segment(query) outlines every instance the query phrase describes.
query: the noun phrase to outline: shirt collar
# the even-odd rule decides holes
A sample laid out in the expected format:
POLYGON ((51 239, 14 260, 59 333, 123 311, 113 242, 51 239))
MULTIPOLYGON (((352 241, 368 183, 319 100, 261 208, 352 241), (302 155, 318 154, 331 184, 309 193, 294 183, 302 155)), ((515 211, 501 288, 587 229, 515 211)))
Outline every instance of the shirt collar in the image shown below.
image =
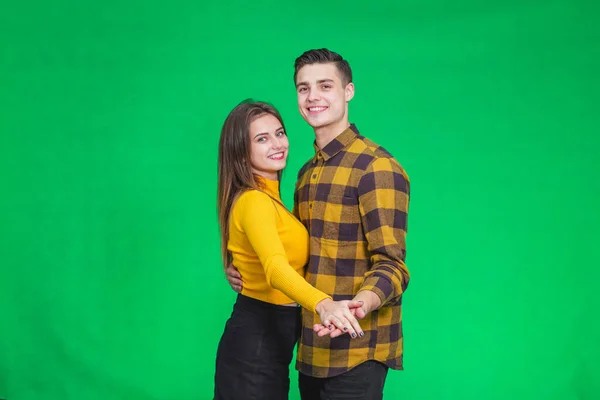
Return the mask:
POLYGON ((359 134, 359 132, 357 128, 354 124, 350 124, 350 126, 336 137, 322 149, 317 146, 316 141, 312 144, 315 150, 315 155, 313 159, 313 164, 322 157, 326 161, 333 157, 341 151, 355 139, 359 134))

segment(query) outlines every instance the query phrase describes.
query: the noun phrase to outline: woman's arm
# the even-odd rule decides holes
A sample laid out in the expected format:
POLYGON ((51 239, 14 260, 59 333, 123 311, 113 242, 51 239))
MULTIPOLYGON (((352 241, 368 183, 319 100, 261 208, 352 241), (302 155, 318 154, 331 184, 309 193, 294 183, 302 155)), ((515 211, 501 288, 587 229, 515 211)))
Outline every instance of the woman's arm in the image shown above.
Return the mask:
POLYGON ((267 195, 259 191, 249 191, 240 197, 236 205, 235 216, 257 255, 264 269, 267 282, 270 286, 279 290, 308 310, 318 313, 323 324, 327 326, 332 324, 355 337, 363 332, 359 324, 348 308, 361 306, 350 301, 334 302, 330 296, 315 288, 291 267, 277 230, 277 211, 273 200, 267 195))

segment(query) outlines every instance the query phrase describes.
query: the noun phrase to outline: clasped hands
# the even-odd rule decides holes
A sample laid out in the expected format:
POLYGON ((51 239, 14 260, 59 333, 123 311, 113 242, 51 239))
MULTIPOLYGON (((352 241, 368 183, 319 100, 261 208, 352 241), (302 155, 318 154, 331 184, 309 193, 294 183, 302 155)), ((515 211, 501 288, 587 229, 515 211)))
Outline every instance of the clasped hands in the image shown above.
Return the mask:
POLYGON ((313 325, 313 329, 319 337, 328 335, 332 338, 338 337, 345 333, 349 334, 352 338, 363 337, 364 333, 357 320, 363 318, 366 314, 363 301, 352 300, 334 301, 328 298, 319 302, 315 308, 321 320, 321 324, 317 324, 313 325))
MULTIPOLYGON (((379 306, 379 297, 374 293, 370 291, 361 291, 351 300, 334 301, 328 298, 321 301, 317 304, 316 309, 322 323, 313 325, 314 332, 320 337, 328 335, 332 338, 348 333, 352 338, 363 337, 364 333, 357 319, 362 319, 371 311, 379 306)), ((236 268, 230 264, 226 271, 226 277, 233 290, 239 293, 242 289, 242 283, 241 276, 236 268)))

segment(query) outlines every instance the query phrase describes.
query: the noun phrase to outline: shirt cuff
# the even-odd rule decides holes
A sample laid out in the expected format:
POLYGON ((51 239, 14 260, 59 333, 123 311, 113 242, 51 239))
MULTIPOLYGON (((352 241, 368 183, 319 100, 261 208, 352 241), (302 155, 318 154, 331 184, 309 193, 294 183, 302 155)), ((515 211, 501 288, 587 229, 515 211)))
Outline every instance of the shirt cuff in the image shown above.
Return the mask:
POLYGON ((392 283, 387 279, 383 277, 379 276, 371 276, 366 278, 363 284, 359 290, 359 292, 366 290, 369 290, 375 293, 379 297, 381 302, 380 307, 385 305, 388 300, 393 297, 394 292, 394 288, 392 283))

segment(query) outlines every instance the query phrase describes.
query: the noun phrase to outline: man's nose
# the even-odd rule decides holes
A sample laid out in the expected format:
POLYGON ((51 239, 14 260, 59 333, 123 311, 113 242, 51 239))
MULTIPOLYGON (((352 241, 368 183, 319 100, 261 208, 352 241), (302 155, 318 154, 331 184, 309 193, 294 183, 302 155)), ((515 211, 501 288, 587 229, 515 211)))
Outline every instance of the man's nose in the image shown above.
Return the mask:
POLYGON ((320 94, 318 90, 310 90, 308 96, 308 101, 312 101, 311 102, 320 100, 320 94))

